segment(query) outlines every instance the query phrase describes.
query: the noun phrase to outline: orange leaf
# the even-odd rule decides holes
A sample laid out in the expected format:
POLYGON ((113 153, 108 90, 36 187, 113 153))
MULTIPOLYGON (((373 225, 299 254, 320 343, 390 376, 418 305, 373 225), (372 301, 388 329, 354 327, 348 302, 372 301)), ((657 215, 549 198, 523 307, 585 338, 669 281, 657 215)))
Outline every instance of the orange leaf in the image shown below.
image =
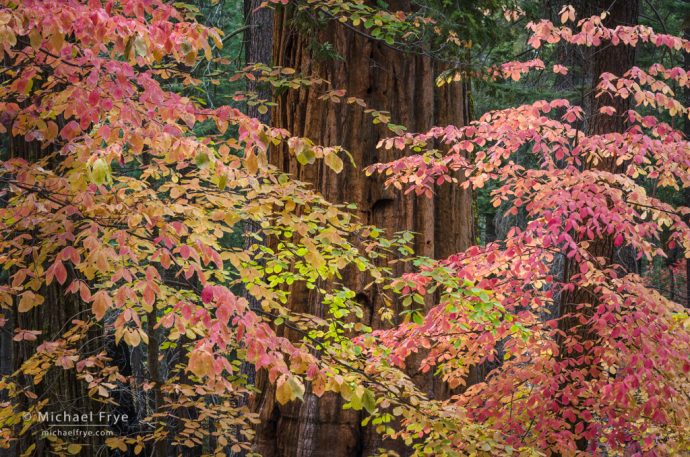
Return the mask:
POLYGON ((112 298, 104 291, 102 290, 93 295, 94 300, 92 306, 92 311, 97 320, 101 320, 104 316, 106 312, 112 305, 112 298))

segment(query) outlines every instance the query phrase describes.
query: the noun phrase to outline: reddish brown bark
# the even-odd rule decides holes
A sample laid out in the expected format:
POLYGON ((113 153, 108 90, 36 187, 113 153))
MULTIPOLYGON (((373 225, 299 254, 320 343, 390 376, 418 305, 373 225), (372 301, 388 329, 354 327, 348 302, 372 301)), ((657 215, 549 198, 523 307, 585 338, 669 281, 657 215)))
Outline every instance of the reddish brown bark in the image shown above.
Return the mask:
MULTIPOLYGON (((433 199, 406 197, 396 190, 385 188, 379 176, 366 177, 362 169, 370 164, 394 160, 401 152, 376 150, 376 145, 380 139, 391 134, 383 126, 372 124, 372 119, 361 108, 318 101, 319 89, 310 88, 281 94, 273 114, 273 125, 288 129, 292 134, 309 137, 317 144, 344 146, 352 154, 358 168, 347 167, 338 175, 320 163, 303 166, 283 150, 273 151, 271 161, 300 179, 309 182, 331 202, 356 202, 361 220, 380 227, 390 234, 401 229, 418 232, 415 245, 417 254, 437 258, 457 252, 471 245, 474 240, 470 194, 450 185, 440 189, 433 199)), ((364 99, 369 107, 391 112, 392 123, 405 125, 410 131, 422 131, 434 125, 464 124, 468 117, 464 88, 457 84, 441 90, 434 89, 435 64, 430 58, 406 54, 333 23, 319 30, 316 36, 297 32, 294 27, 294 16, 290 8, 276 11, 274 26, 274 64, 291 67, 306 75, 317 75, 330 81, 334 88, 345 89, 348 95, 364 99), (331 43, 339 58, 314 58, 310 41, 331 43)), ((255 406, 261 414, 262 422, 257 434, 255 450, 265 456, 320 456, 337 457, 371 455, 382 443, 372 430, 360 426, 362 418, 360 412, 342 410, 343 400, 333 395, 319 399, 307 394, 303 403, 296 402, 283 406, 277 405, 270 387, 265 387, 256 399, 255 406)), ((378 315, 382 300, 375 289, 363 289, 368 279, 359 272, 348 271, 343 282, 358 293, 358 299, 367 311, 366 320, 375 328, 382 325, 378 315)), ((290 306, 296 311, 322 315, 320 300, 313 290, 294 289, 290 306)), ((441 396, 446 394, 445 388, 430 379, 412 374, 425 391, 441 396)), ((396 9, 406 9, 411 5, 396 5, 396 9)), ((395 273, 403 273, 400 265, 395 273)))

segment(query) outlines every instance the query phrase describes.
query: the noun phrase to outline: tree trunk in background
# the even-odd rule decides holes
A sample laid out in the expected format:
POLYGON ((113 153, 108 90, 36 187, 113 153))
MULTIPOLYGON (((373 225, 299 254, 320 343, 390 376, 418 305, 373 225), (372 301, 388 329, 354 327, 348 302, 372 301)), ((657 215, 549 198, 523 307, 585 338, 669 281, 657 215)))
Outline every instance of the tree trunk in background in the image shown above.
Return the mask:
MULTIPOLYGON (((245 21, 248 27, 245 37, 245 60, 247 64, 259 63, 267 65, 272 65, 273 41, 273 9, 266 7, 260 7, 264 0, 244 0, 245 16, 245 21)), ((271 100, 271 89, 266 85, 259 84, 254 80, 247 80, 247 92, 255 92, 260 100, 271 100)), ((270 110, 264 113, 260 113, 257 106, 247 106, 247 115, 258 119, 265 124, 269 124, 271 119, 270 110)), ((249 244, 254 242, 251 234, 257 227, 252 222, 248 222, 245 230, 248 232, 245 242, 249 244)), ((251 308, 255 309, 259 306, 257 300, 249 294, 245 294, 251 308)))
MULTIPOLYGON (((160 343, 158 339, 158 332, 155 327, 157 320, 157 311, 155 307, 147 315, 147 333, 149 340, 147 346, 147 361, 149 382, 153 383, 152 394, 152 402, 155 411, 161 411, 164 403, 163 394, 161 387, 164 381, 161 375, 161 369, 159 360, 160 352, 160 343)), ((152 457, 166 457, 169 452, 169 445, 171 440, 168 438, 154 443, 153 448, 152 457)), ((173 426, 170 422, 169 426, 173 426)))
MULTIPOLYGON (((589 98, 585 113, 589 120, 586 126, 587 135, 597 135, 615 132, 622 132, 627 128, 624 114, 630 107, 630 100, 617 97, 603 96, 596 98, 593 90, 589 90, 589 98), (616 108, 617 116, 608 116, 600 114, 600 108, 607 105, 616 108)), ((559 328, 567 335, 579 337, 581 343, 596 337, 592 335, 587 325, 581 325, 580 317, 590 318, 595 307, 591 302, 592 298, 587 291, 576 288, 573 292, 568 292, 561 295, 559 328)), ((592 89, 596 86, 602 73, 607 72, 620 76, 634 65, 635 57, 635 48, 627 46, 609 46, 604 44, 592 53, 588 62, 591 66, 592 89)), ((609 11, 604 23, 607 27, 614 28, 619 25, 634 25, 638 23, 639 7, 639 0, 635 0, 612 2, 608 0, 582 0, 583 9, 588 13, 580 13, 580 18, 605 11, 609 11)), ((614 257, 616 253, 612 237, 608 236, 592 241, 588 250, 593 256, 606 258, 609 265, 618 263, 614 257)), ((616 173, 619 167, 615 166, 615 158, 608 158, 599 163, 595 168, 616 173)), ((563 274, 564 282, 568 282, 571 275, 578 273, 572 262, 566 260, 563 274)), ((589 443, 584 438, 578 441, 578 450, 585 451, 589 443)), ((565 353, 565 343, 561 342, 562 347, 561 354, 565 353)), ((572 424, 573 430, 578 422, 572 424)))
MULTIPOLYGON (((245 59, 246 64, 259 63, 272 65, 273 43, 273 28, 274 14, 272 8, 261 7, 262 0, 244 0, 244 12, 245 22, 248 28, 244 35, 245 59)), ((262 86, 250 79, 247 83, 247 92, 255 92, 259 99, 270 100, 271 96, 270 87, 262 86)), ((244 239, 245 247, 249 248, 254 241, 252 233, 258 231, 258 226, 255 222, 247 221, 244 228, 244 239)), ((258 119, 265 124, 269 124, 271 119, 270 110, 263 114, 259 112, 257 106, 247 106, 247 115, 258 119)), ((248 384, 254 384, 256 380, 256 374, 254 366, 245 362, 242 366, 242 373, 246 375, 248 384)), ((245 291, 244 296, 248 301, 250 309, 255 310, 260 308, 259 302, 250 294, 245 291)), ((246 455, 243 451, 236 453, 230 455, 246 455)), ((246 404, 248 398, 242 398, 241 403, 246 404)), ((238 439, 243 439, 238 433, 238 439)))
MULTIPOLYGON (((14 321, 14 309, 2 309, 0 313, 5 320, 4 324, 0 329, 0 378, 11 374, 14 370, 13 343, 12 339, 15 326, 14 321)), ((0 449, 0 457, 10 457, 15 455, 14 446, 4 449, 0 449)), ((9 394, 3 389, 0 393, 0 402, 9 401, 9 394)), ((9 282, 9 277, 8 272, 1 272, 0 281, 9 282)))
MULTIPOLYGON (((453 186, 441 187, 433 199, 402 196, 401 192, 384 188, 382 179, 377 176, 366 177, 362 169, 370 164, 389 161, 399 157, 400 151, 376 150, 379 139, 392 135, 382 125, 372 125, 372 118, 360 108, 344 104, 333 104, 318 100, 319 89, 308 88, 283 94, 277 100, 273 124, 296 135, 310 137, 316 144, 344 146, 353 156, 358 168, 346 166, 340 174, 335 174, 320 162, 303 167, 284 150, 273 151, 271 162, 300 179, 309 182, 331 202, 356 202, 361 221, 384 228, 387 234, 402 230, 417 231, 415 249, 418 255, 440 258, 467 248, 474 242, 471 194, 453 186)), ((467 123, 468 113, 463 85, 453 85, 437 91, 434 84, 435 64, 430 58, 405 54, 358 34, 336 23, 330 23, 314 34, 302 34, 293 29, 294 11, 288 7, 275 12, 273 53, 276 65, 290 67, 305 75, 316 75, 330 81, 333 88, 347 90, 347 96, 362 97, 371 108, 390 111, 392 123, 405 125, 410 131, 423 131, 434 125, 467 123), (315 58, 309 45, 314 38, 320 43, 329 42, 340 58, 315 58)), ((342 409, 343 401, 339 396, 327 395, 320 399, 307 393, 304 401, 280 406, 275 400, 273 391, 264 380, 259 379, 263 391, 253 402, 263 420, 257 432, 256 451, 267 457, 317 456, 330 457, 367 456, 384 445, 372 429, 360 426, 363 417, 360 412, 342 409)), ((365 320, 374 328, 382 327, 378 312, 382 305, 381 298, 374 288, 364 290, 367 278, 358 272, 346 271, 342 282, 355 291, 365 311, 365 320)), ((317 291, 295 288, 290 305, 295 311, 323 315, 317 291)), ((430 378, 411 373, 425 391, 438 396, 447 396, 447 388, 430 378)), ((393 5, 391 9, 409 10, 410 4, 393 5)), ((397 265, 395 274, 402 274, 401 266, 397 265)))
MULTIPOLYGON (((272 61, 273 45, 273 22, 274 18, 273 9, 266 7, 261 8, 262 0, 244 0, 244 4, 245 22, 248 28, 245 34, 245 60, 247 64, 260 63, 271 65, 272 61)), ((260 99, 269 99, 271 96, 270 88, 257 85, 255 81, 249 80, 247 84, 247 90, 251 92, 256 92, 260 99)), ((256 106, 249 106, 246 111, 249 116, 257 118, 262 122, 266 124, 270 122, 270 113, 260 114, 256 106)))
MULTIPOLYGON (((64 289, 55 282, 39 290, 45 299, 45 303, 26 312, 18 313, 18 298, 11 309, 3 312, 12 314, 2 330, 4 337, 0 340, 2 357, 2 374, 12 373, 35 354, 39 343, 61 337, 65 329, 65 324, 75 319, 84 319, 84 313, 90 313, 91 306, 80 299, 78 295, 66 294, 64 289), (11 339, 15 329, 39 330, 42 332, 37 341, 27 341, 15 342, 11 339)), ((34 385, 33 379, 26 376, 21 376, 15 379, 19 385, 37 396, 37 400, 32 400, 33 404, 41 400, 47 400, 47 407, 42 411, 65 412, 69 414, 105 411, 111 409, 108 405, 96 403, 89 397, 87 384, 78 380, 74 369, 66 370, 56 366, 51 366, 41 383, 34 385)), ((21 158, 34 163, 50 151, 41 148, 39 143, 29 143, 21 137, 9 137, 7 140, 9 156, 13 158, 21 158)), ((48 455, 50 451, 49 440, 36 438, 30 434, 19 436, 20 423, 16 435, 18 439, 13 447, 0 451, 0 456, 18 457, 32 445, 36 445, 33 455, 48 455)), ((103 444, 104 438, 96 437, 80 437, 79 439, 61 438, 67 442, 77 442, 83 445, 79 455, 86 457, 91 457, 97 454, 98 446, 103 444)), ((92 329, 88 337, 90 341, 85 343, 84 352, 93 354, 102 349, 98 344, 99 330, 92 329)), ((20 396, 11 401, 18 402, 25 411, 26 397, 20 396)), ((47 430, 48 423, 34 424, 34 429, 47 430)), ((68 272, 68 285, 71 276, 68 272)), ((33 236, 40 236, 37 232, 33 236)))

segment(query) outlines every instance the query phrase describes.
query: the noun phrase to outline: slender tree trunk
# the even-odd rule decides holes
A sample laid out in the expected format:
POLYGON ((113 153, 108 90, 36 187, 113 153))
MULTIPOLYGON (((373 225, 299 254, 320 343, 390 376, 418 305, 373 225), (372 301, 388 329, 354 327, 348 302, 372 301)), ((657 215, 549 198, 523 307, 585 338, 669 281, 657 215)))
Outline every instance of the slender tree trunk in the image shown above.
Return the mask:
MULTIPOLYGON (((396 190, 384 188, 381 177, 366 177, 361 169, 371 164, 399 158, 399 151, 376 150, 377 141, 391 134, 383 126, 372 124, 372 119, 363 109, 343 104, 331 104, 318 100, 319 89, 308 88, 282 94, 274 111, 274 125, 324 145, 342 145, 352 154, 358 168, 347 167, 338 175, 319 163, 302 167, 284 150, 272 151, 271 162, 301 179, 309 182, 331 202, 356 202, 361 220, 385 229, 388 234, 401 230, 412 230, 418 233, 415 247, 417 254, 432 257, 445 256, 468 247, 474 241, 471 194, 450 186, 439 191, 433 199, 406 197, 396 190)), ((412 131, 422 131, 436 124, 464 124, 468 116, 463 85, 455 85, 436 92, 434 83, 435 63, 427 57, 407 55, 333 23, 309 34, 294 29, 294 10, 288 7, 276 12, 274 24, 274 56, 276 65, 292 67, 304 75, 317 75, 330 81, 334 88, 347 90, 347 95, 364 99, 370 107, 391 112, 391 122, 404 125, 412 131), (314 57, 312 43, 330 43, 337 57, 314 57)), ((255 408, 260 412, 262 423, 257 432, 256 451, 267 457, 309 456, 338 457, 372 455, 380 446, 392 446, 404 455, 404 449, 391 443, 382 443, 373 430, 361 426, 362 415, 354 410, 342 410, 343 401, 337 396, 327 395, 320 399, 307 393, 304 401, 281 406, 276 403, 272 389, 260 378, 263 391, 255 400, 255 408)), ((360 272, 346 271, 342 282, 357 293, 357 298, 365 310, 367 323, 375 328, 383 326, 378 313, 383 303, 376 289, 365 289, 366 279, 360 272)), ((320 299, 316 291, 295 287, 290 305, 295 311, 323 315, 320 299)), ((431 395, 446 396, 448 390, 430 377, 412 374, 415 380, 431 395)), ((392 9, 410 9, 410 4, 396 5, 392 9)), ((402 267, 397 265, 395 274, 403 273, 402 267)))
MULTIPOLYGON (((262 0, 244 0, 244 6, 245 22, 248 27, 245 37, 245 62, 250 65, 255 63, 268 65, 272 65, 273 45, 273 30, 274 14, 272 8, 261 7, 262 0)), ((259 85, 254 81, 250 80, 247 84, 247 91, 256 93, 257 97, 262 100, 270 100, 272 95, 269 87, 259 85)), ((259 112, 258 106, 247 106, 247 115, 258 119, 265 124, 270 124, 271 119, 270 110, 263 113, 259 112)), ((244 241, 247 248, 255 241, 251 235, 258 230, 258 226, 252 221, 247 221, 245 228, 245 236, 244 241)), ((253 385, 256 381, 256 375, 254 367, 248 363, 244 363, 241 370, 247 377, 247 382, 253 385)), ((248 301, 250 309, 254 310, 259 309, 260 305, 256 299, 250 294, 245 292, 244 296, 248 301)), ((242 398, 239 402, 246 405, 247 399, 242 398)), ((244 455, 243 451, 236 455, 244 455)))
MULTIPOLYGON (((244 0, 245 16, 245 21, 248 27, 245 37, 245 59, 247 64, 260 64, 271 65, 273 49, 273 9, 266 7, 261 7, 263 0, 244 0)), ((271 94, 270 87, 260 85, 255 81, 249 80, 247 84, 247 91, 256 93, 257 97, 262 100, 271 100, 271 94)), ((263 113, 259 112, 258 106, 247 106, 247 115, 258 119, 265 124, 269 124, 271 120, 270 110, 263 113)), ((246 228, 245 243, 250 244, 254 242, 251 233, 256 231, 257 227, 250 221, 246 228)), ((245 294, 252 309, 256 309, 259 305, 252 295, 245 294)), ((250 374, 253 379, 253 373, 250 374)))
MULTIPOLYGON (((268 7, 261 7, 263 2, 260 0, 244 0, 245 18, 245 22, 248 28, 245 34, 245 60, 247 64, 259 63, 269 65, 272 63, 273 44, 273 26, 274 16, 273 9, 268 7)), ((271 95, 269 87, 262 87, 255 82, 250 80, 247 85, 248 91, 257 92, 258 97, 262 99, 270 99, 271 95)), ((260 113, 256 106, 249 106, 247 110, 249 116, 257 118, 267 125, 270 121, 270 112, 260 113)))
MULTIPOLYGON (((13 343, 12 339, 15 326, 14 321, 15 309, 2 309, 2 314, 5 319, 4 326, 0 327, 0 377, 11 375, 15 368, 13 354, 13 343)), ((15 446, 11 445, 7 448, 0 448, 0 457, 11 457, 15 455, 15 446)), ((10 401, 10 399, 6 391, 0 391, 0 402, 10 401)), ((7 276, 7 271, 2 273, 7 276)), ((3 281, 8 281, 4 277, 3 281)))
MULTIPOLYGON (((160 371, 160 344, 158 340, 158 333, 155 327, 157 320, 157 314, 155 306, 152 311, 147 314, 147 333, 149 340, 147 347, 147 360, 149 375, 149 379, 153 386, 152 392, 153 396, 152 400, 155 411, 161 411, 164 402, 163 395, 161 388, 163 381, 160 371)), ((171 438, 169 438, 158 441, 154 444, 152 457, 165 457, 169 455, 169 448, 168 444, 171 438)))

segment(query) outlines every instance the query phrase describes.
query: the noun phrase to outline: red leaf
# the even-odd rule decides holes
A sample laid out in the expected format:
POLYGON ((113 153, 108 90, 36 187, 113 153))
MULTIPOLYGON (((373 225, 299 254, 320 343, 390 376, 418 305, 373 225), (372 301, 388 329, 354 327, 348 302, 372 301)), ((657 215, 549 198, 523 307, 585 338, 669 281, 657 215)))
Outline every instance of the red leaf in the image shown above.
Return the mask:
POLYGON ((54 264, 46 270, 46 284, 49 285, 52 281, 54 277, 61 285, 65 283, 67 276, 67 272, 64 266, 60 260, 56 260, 54 264))
POLYGON ((614 244, 616 247, 620 247, 623 243, 624 239, 622 235, 622 234, 619 233, 615 238, 614 240, 614 244))
POLYGON ((211 286, 206 286, 203 290, 201 294, 201 296, 202 302, 206 304, 210 303, 213 298, 213 291, 211 286))

